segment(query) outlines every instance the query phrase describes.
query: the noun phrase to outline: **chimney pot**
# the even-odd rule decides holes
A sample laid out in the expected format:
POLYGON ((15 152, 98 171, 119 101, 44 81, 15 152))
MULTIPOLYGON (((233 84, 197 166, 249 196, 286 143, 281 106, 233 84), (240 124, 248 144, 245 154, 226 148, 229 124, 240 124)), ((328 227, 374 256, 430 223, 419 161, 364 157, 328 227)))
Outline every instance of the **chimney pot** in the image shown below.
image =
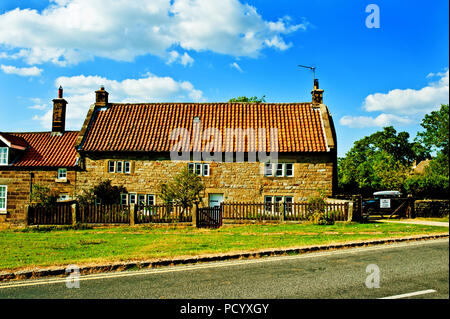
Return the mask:
POLYGON ((105 90, 104 86, 102 85, 99 90, 95 91, 96 95, 96 97, 95 104, 98 106, 108 106, 108 97, 109 93, 105 90))
POLYGON ((58 90, 58 97, 57 99, 53 99, 53 105, 52 128, 52 134, 62 134, 65 130, 66 107, 68 103, 64 98, 63 100, 63 90, 61 85, 58 90))
POLYGON ((312 96, 312 102, 313 106, 317 106, 318 105, 323 104, 323 94, 324 90, 319 89, 319 83, 318 79, 314 79, 314 88, 311 92, 312 96))

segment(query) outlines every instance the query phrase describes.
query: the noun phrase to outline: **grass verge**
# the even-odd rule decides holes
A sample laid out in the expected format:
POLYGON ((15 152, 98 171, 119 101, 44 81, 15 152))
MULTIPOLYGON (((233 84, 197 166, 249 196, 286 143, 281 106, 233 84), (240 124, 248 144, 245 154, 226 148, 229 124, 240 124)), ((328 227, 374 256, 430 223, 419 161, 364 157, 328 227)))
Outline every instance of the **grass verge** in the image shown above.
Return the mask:
POLYGON ((0 231, 0 270, 14 270, 73 264, 79 265, 134 260, 188 256, 216 253, 224 253, 275 248, 285 248, 363 240, 410 236, 424 234, 448 233, 448 227, 383 223, 337 223, 333 225, 291 224, 230 225, 217 229, 197 229, 190 227, 163 226, 83 227, 76 229, 69 227, 40 227, 39 230, 31 228, 19 229, 9 229, 0 231))

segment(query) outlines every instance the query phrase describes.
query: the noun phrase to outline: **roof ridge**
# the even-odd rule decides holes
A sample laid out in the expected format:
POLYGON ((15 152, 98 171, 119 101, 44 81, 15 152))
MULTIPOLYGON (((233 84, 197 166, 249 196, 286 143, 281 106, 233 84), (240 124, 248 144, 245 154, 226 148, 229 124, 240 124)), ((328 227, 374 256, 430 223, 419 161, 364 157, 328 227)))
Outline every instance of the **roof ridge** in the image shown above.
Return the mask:
POLYGON ((261 105, 301 105, 312 104, 312 102, 150 102, 128 103, 117 103, 113 102, 108 104, 113 105, 194 105, 192 104, 201 105, 213 105, 238 104, 261 105))
MULTIPOLYGON (((0 134, 39 134, 52 133, 52 131, 46 131, 28 132, 1 132, 0 130, 0 134)), ((75 133, 73 132, 79 133, 79 131, 73 130, 65 130, 64 133, 75 133)))

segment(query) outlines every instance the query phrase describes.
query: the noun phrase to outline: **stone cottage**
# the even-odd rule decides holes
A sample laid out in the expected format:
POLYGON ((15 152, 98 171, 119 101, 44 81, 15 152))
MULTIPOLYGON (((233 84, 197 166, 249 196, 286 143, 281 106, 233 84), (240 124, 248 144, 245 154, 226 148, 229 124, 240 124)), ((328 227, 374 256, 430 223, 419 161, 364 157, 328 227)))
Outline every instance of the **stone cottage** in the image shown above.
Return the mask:
POLYGON ((109 103, 108 93, 103 87, 96 91, 96 102, 91 106, 75 145, 80 157, 80 170, 77 174, 77 189, 86 189, 106 179, 112 180, 113 185, 123 185, 129 193, 121 195, 122 204, 145 203, 149 204, 162 203, 157 195, 163 182, 167 182, 186 165, 193 172, 201 177, 206 187, 203 205, 215 206, 223 202, 294 202, 304 200, 320 191, 331 197, 336 189, 337 161, 336 136, 332 118, 328 109, 323 103, 323 93, 316 79, 312 93, 312 102, 300 103, 143 103, 137 104, 109 103))
POLYGON ((205 206, 214 206, 224 202, 246 202, 287 203, 301 201, 321 191, 331 197, 336 189, 337 175, 337 160, 336 137, 332 118, 328 109, 323 103, 323 93, 316 79, 312 93, 312 102, 298 103, 147 103, 139 104, 109 103, 108 93, 103 87, 95 92, 95 102, 90 108, 80 131, 65 131, 66 102, 60 88, 58 98, 53 100, 52 131, 20 133, 0 132, 0 222, 24 223, 26 205, 30 204, 33 185, 45 186, 58 193, 60 201, 72 198, 102 181, 110 179, 113 185, 123 185, 128 191, 120 196, 123 204, 141 203, 158 204, 161 183, 167 182, 185 167, 201 177, 206 187, 203 197, 205 206))
POLYGON ((30 204, 33 185, 38 185, 46 187, 59 196, 59 200, 66 200, 71 198, 75 192, 77 163, 77 153, 74 145, 77 139, 79 131, 65 131, 65 115, 67 102, 62 98, 62 90, 60 87, 58 99, 54 99, 52 127, 52 132, 28 132, 12 133, 0 132, 0 223, 7 223, 12 224, 23 223, 25 219, 25 207, 30 204))

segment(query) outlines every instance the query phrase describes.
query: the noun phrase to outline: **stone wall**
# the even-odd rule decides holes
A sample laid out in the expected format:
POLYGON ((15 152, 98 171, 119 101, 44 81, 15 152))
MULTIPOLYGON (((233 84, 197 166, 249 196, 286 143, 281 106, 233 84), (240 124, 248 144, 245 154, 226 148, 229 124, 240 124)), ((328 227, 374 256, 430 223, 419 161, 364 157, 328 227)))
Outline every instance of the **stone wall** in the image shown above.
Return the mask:
POLYGON ((49 170, 16 170, 9 168, 0 170, 0 185, 7 185, 7 209, 6 214, 0 212, 0 223, 21 224, 25 222, 25 208, 30 202, 30 185, 37 185, 49 187, 53 191, 55 191, 61 194, 68 194, 69 196, 73 196, 75 191, 76 177, 75 171, 67 171, 67 182, 56 182, 57 176, 57 169, 49 170))
MULTIPOLYGON (((324 190, 326 195, 331 196, 333 184, 333 161, 330 154, 311 154, 307 155, 294 155, 287 157, 279 158, 279 162, 285 162, 294 163, 294 177, 264 177, 264 164, 257 162, 210 163, 210 176, 202 177, 206 188, 204 195, 204 204, 208 205, 208 195, 216 193, 224 194, 224 200, 228 202, 264 202, 264 195, 272 195, 293 196, 295 202, 307 199, 310 195, 317 195, 320 189, 324 190)), ((160 190, 160 184, 171 180, 174 175, 187 165, 189 161, 171 161, 168 156, 144 155, 122 155, 118 154, 107 156, 89 154, 83 158, 83 170, 78 173, 77 182, 78 193, 83 189, 87 189, 107 179, 111 179, 113 185, 124 185, 129 193, 146 194, 158 194, 160 190), (109 160, 131 161, 131 173, 108 173, 107 164, 109 160)))
MULTIPOLYGON (((5 222, 13 224, 21 224, 25 222, 25 207, 30 204, 30 184, 35 185, 47 186, 53 191, 71 196, 81 194, 83 189, 88 189, 109 178, 113 185, 124 185, 129 193, 144 194, 154 194, 158 204, 162 201, 156 196, 160 191, 161 183, 168 182, 190 162, 186 161, 171 161, 168 155, 135 155, 113 154, 109 156, 89 154, 83 157, 81 163, 82 169, 75 171, 68 170, 66 183, 56 182, 57 174, 57 169, 41 170, 16 170, 9 168, 0 170, 0 185, 7 185, 8 189, 7 202, 7 214, 0 214, 0 223, 5 222), (107 164, 109 160, 131 161, 131 173, 108 173, 107 164), (31 182, 31 173, 34 174, 31 182)), ((203 196, 204 200, 203 204, 208 205, 209 194, 224 194, 224 201, 231 202, 263 202, 265 195, 292 196, 295 202, 306 200, 309 196, 317 195, 322 189, 328 197, 332 195, 333 181, 333 163, 332 154, 324 153, 286 156, 279 158, 279 162, 294 163, 294 177, 264 177, 264 164, 257 162, 210 163, 210 176, 201 177, 206 187, 203 196)))
POLYGON ((415 217, 443 217, 449 215, 449 211, 450 201, 448 200, 416 200, 414 204, 415 213, 415 217))

